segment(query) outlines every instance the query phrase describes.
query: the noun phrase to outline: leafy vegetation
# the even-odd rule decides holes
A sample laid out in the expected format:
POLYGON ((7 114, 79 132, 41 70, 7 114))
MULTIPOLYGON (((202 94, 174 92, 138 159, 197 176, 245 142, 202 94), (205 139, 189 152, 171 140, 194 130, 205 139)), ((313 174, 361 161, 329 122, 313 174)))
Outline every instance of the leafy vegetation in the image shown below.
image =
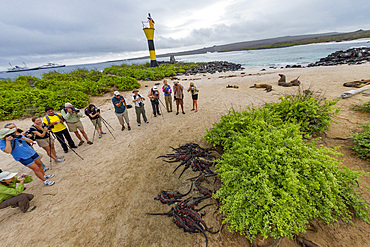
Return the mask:
POLYGON ((50 72, 45 74, 40 78, 28 76, 19 76, 15 81, 0 81, 0 120, 5 120, 25 117, 43 114, 45 106, 51 106, 56 109, 62 109, 66 101, 71 103, 78 108, 83 108, 88 104, 91 96, 96 96, 101 95, 112 90, 129 91, 140 86, 137 80, 159 80, 177 73, 182 73, 189 68, 199 66, 196 64, 164 64, 152 69, 148 63, 143 65, 130 65, 112 66, 107 68, 102 72, 94 70, 86 70, 80 69, 67 73, 50 72))
POLYGON ((357 105, 353 106, 353 109, 357 111, 368 113, 370 113, 370 101, 367 102, 362 105, 357 105))
POLYGON ((355 133, 353 134, 352 135, 354 139, 354 144, 355 144, 352 148, 355 150, 357 155, 361 158, 368 160, 370 160, 370 124, 366 124, 362 126, 363 130, 359 133, 355 133))
POLYGON ((331 102, 326 102, 325 111, 317 112, 311 109, 320 109, 319 102, 308 98, 296 98, 288 97, 281 99, 281 103, 267 104, 261 109, 251 109, 241 112, 232 111, 222 117, 220 122, 215 124, 212 129, 208 130, 205 139, 209 142, 223 147, 224 153, 221 159, 216 162, 217 171, 222 183, 221 187, 213 196, 221 201, 220 211, 224 217, 224 222, 229 224, 229 229, 240 233, 252 241, 259 235, 277 237, 281 236, 291 238, 296 234, 304 232, 310 220, 319 219, 327 223, 339 220, 349 221, 354 214, 368 222, 368 205, 361 199, 357 186, 359 179, 364 173, 346 168, 336 159, 339 153, 332 149, 317 145, 313 142, 307 142, 303 141, 304 132, 320 132, 330 122, 331 102), (316 125, 321 122, 320 128, 310 126, 310 124, 316 125), (312 119, 323 119, 323 121, 312 121, 312 119))

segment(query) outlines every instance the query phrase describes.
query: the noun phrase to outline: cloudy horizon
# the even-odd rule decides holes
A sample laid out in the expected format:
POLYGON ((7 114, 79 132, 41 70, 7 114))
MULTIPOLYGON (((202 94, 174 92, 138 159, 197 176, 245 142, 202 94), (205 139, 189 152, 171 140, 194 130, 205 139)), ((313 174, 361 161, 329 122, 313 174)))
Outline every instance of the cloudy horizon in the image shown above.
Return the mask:
POLYGON ((0 10, 0 71, 9 67, 8 63, 21 66, 24 61, 29 66, 55 62, 64 63, 68 65, 123 59, 148 55, 146 38, 142 30, 141 21, 145 21, 149 11, 155 21, 155 43, 157 54, 173 51, 181 51, 217 45, 291 35, 297 35, 332 32, 349 32, 361 29, 370 30, 370 1, 366 0, 349 1, 345 0, 329 0, 325 1, 311 0, 294 1, 290 0, 275 1, 267 0, 233 0, 225 1, 211 0, 181 2, 164 0, 144 1, 111 0, 107 1, 86 0, 74 1, 30 1, 21 0, 2 2, 0 10))

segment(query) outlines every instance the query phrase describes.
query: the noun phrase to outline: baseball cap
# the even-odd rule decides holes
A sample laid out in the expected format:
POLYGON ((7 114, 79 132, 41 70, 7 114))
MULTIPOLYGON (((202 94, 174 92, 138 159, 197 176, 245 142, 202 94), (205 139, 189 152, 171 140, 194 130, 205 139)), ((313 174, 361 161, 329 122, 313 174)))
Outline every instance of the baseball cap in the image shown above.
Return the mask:
POLYGON ((70 103, 69 102, 65 103, 65 105, 66 109, 68 107, 72 107, 74 106, 70 103))
POLYGON ((119 91, 115 91, 114 94, 115 95, 120 95, 120 92, 119 91))

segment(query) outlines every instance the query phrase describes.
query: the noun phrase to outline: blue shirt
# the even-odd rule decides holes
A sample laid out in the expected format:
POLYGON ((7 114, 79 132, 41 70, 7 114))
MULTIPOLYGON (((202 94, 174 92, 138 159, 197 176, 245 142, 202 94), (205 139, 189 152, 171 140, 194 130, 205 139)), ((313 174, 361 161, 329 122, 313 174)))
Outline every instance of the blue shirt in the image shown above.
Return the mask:
MULTIPOLYGON (((18 161, 21 159, 27 159, 31 157, 36 154, 36 151, 30 147, 26 141, 22 139, 18 138, 11 140, 12 148, 12 150, 11 154, 16 161, 18 161)), ((5 139, 1 139, 0 142, 0 148, 3 152, 6 146, 6 141, 5 139)))
POLYGON ((114 106, 115 110, 115 112, 119 114, 124 112, 126 108, 123 102, 125 102, 125 98, 124 100, 123 96, 119 96, 121 97, 117 99, 118 98, 114 97, 112 98, 112 102, 114 106), (116 104, 120 103, 121 99, 123 99, 123 100, 122 104, 118 107, 117 108, 116 104))

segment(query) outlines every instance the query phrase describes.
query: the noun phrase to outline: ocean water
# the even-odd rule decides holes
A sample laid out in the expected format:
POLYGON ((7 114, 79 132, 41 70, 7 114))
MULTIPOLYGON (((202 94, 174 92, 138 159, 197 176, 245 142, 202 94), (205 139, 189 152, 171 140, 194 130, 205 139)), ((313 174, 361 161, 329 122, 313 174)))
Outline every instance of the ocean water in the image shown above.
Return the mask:
MULTIPOLYGON (((361 40, 313 44, 281 48, 266 49, 260 50, 239 51, 201 54, 191 55, 177 56, 175 61, 182 62, 199 62, 226 61, 241 64, 247 70, 264 67, 281 67, 290 64, 290 65, 297 64, 306 65, 316 61, 336 51, 359 47, 370 47, 370 39, 363 39, 361 40)), ((89 64, 73 65, 60 68, 8 73, 6 72, 0 72, 0 79, 14 79, 21 75, 28 75, 37 77, 41 77, 43 73, 54 71, 64 73, 68 73, 77 69, 100 70, 113 65, 128 64, 140 64, 150 62, 149 59, 139 59, 135 60, 127 60, 89 64)), ((169 61, 169 57, 158 57, 157 61, 169 61)))

